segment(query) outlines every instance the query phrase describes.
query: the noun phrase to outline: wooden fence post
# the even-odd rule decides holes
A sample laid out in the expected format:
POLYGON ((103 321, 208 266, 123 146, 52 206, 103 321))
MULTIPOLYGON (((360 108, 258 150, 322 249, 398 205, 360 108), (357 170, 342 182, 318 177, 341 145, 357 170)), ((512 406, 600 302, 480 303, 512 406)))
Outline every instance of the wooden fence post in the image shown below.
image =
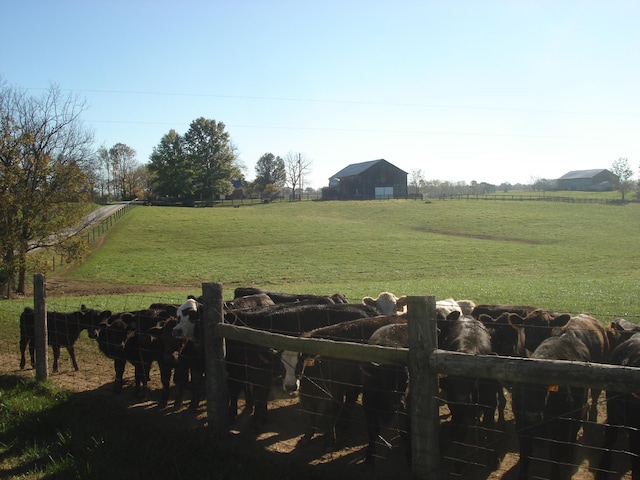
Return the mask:
POLYGON ((48 337, 47 326, 46 291, 45 274, 34 274, 33 280, 34 282, 34 327, 35 357, 36 381, 46 381, 48 374, 48 364, 47 351, 48 337))
POLYGON ((221 434, 226 426, 227 406, 227 384, 224 354, 224 337, 216 337, 215 332, 216 325, 223 321, 223 289, 221 283, 202 283, 203 299, 203 310, 201 318, 204 336, 206 383, 207 413, 208 427, 217 434, 221 434))
POLYGON ((409 354, 410 402, 412 465, 414 474, 420 479, 439 478, 439 426, 438 375, 437 371, 429 366, 429 356, 437 347, 436 301, 434 296, 419 297, 410 296, 407 300, 407 311, 409 330, 409 354))

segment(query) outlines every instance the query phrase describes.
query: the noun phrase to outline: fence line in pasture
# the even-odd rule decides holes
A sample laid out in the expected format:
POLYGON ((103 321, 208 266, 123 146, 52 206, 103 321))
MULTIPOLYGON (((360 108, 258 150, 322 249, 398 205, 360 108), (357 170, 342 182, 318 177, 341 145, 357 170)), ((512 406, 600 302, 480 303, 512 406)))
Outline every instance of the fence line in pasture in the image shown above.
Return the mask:
MULTIPOLYGON (((75 234, 76 237, 86 240, 87 246, 93 243, 103 235, 108 232, 109 229, 128 212, 138 204, 135 202, 127 202, 111 214, 100 221, 99 223, 85 227, 75 234)), ((51 261, 51 270, 55 272, 58 265, 64 265, 65 259, 64 254, 60 253, 57 257, 54 255, 51 261)))
MULTIPOLYGON (((417 478, 439 478, 452 463, 467 461, 466 456, 475 451, 480 457, 489 457, 488 449, 497 448, 493 443, 467 443, 453 450, 449 443, 443 443, 441 433, 445 424, 442 419, 442 398, 439 388, 439 378, 446 376, 462 376, 503 382, 548 385, 566 385, 609 389, 618 392, 633 392, 640 383, 640 369, 602 364, 493 356, 475 356, 438 349, 435 296, 409 297, 407 311, 409 331, 409 348, 395 348, 321 339, 293 337, 224 323, 223 285, 219 283, 203 283, 202 288, 202 325, 204 329, 206 373, 205 377, 207 426, 210 431, 221 434, 228 430, 227 411, 227 383, 224 350, 224 341, 231 340, 280 351, 287 350, 358 362, 405 367, 409 372, 411 396, 409 411, 412 459, 411 469, 417 478)), ((34 303, 37 317, 44 326, 47 311, 44 276, 34 276, 34 303)), ((44 336, 36 353, 36 366, 42 357, 45 366, 36 367, 37 377, 43 370, 45 379, 48 368, 46 360, 47 342, 44 336)), ((104 383, 113 378, 113 369, 100 373, 92 372, 104 383)), ((492 433, 478 429, 476 435, 485 438, 492 433)), ((494 434, 504 436, 506 432, 497 430, 494 434)), ((584 422, 584 429, 594 426, 584 422)))
MULTIPOLYGON (((425 195, 425 200, 437 199, 442 200, 467 200, 506 201, 527 201, 573 203, 600 204, 620 204, 624 202, 620 199, 589 197, 579 197, 552 195, 544 195, 540 196, 532 195, 512 195, 504 194, 500 195, 480 194, 443 194, 435 196, 425 195)), ((625 202, 633 202, 634 198, 629 198, 625 202)))

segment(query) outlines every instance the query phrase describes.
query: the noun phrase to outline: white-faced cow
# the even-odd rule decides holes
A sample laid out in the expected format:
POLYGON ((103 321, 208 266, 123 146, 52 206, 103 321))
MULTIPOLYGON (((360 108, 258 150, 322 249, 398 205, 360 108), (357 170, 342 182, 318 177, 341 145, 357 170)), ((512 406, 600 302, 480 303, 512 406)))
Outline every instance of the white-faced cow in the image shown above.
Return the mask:
POLYGON ((402 311, 405 304, 403 303, 398 303, 399 299, 392 292, 382 292, 375 298, 368 296, 363 297, 362 302, 363 304, 371 306, 378 309, 382 315, 393 315, 402 311))
MULTIPOLYGON (((248 310, 231 310, 225 312, 224 317, 227 323, 288 335, 299 336, 302 332, 312 330, 319 327, 369 316, 379 315, 379 310, 363 305, 341 304, 331 304, 311 305, 291 303, 285 303, 248 310)), ((274 372, 280 372, 282 368, 279 354, 266 348, 254 346, 235 341, 226 341, 226 361, 228 376, 229 404, 229 420, 236 419, 238 397, 249 385, 254 403, 254 428, 266 420, 268 394, 273 382, 274 372)), ((200 320, 197 303, 193 301, 184 303, 178 310, 178 323, 174 329, 174 335, 186 338, 195 338, 200 320)))

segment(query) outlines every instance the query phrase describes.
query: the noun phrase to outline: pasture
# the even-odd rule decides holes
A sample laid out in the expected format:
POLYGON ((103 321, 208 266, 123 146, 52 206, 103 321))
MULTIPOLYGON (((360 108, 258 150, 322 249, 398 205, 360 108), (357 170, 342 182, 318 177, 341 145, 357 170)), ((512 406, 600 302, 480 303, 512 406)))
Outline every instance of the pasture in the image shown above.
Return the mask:
MULTIPOLYGON (((141 307, 155 301, 181 302, 187 294, 199 294, 201 282, 220 281, 230 299, 236 286, 251 286, 302 293, 343 293, 352 301, 387 290, 398 294, 469 298, 479 303, 523 303, 571 313, 589 312, 606 322, 618 316, 637 321, 640 316, 640 303, 637 294, 640 283, 640 253, 636 247, 640 226, 640 206, 484 201, 383 201, 375 202, 310 202, 247 206, 239 208, 188 209, 138 206, 120 220, 85 262, 47 276, 49 309, 72 310, 84 303, 94 308, 108 308, 115 311, 141 307)), ((29 298, 0 302, 1 352, 10 373, 17 364, 17 318, 29 298)), ((79 339, 87 346, 85 357, 99 354, 88 338, 79 339)))
POLYGON ((640 204, 634 203, 626 206, 527 202, 469 201, 435 201, 431 203, 401 201, 286 203, 229 208, 192 209, 161 207, 138 207, 120 221, 85 262, 49 276, 54 282, 74 282, 96 293, 108 293, 115 288, 132 293, 154 291, 177 292, 198 291, 202 282, 222 282, 230 295, 235 286, 258 286, 275 290, 315 293, 344 292, 350 300, 387 291, 401 294, 474 299, 482 303, 505 302, 539 305, 560 311, 639 316, 640 250, 636 248, 640 232, 640 204))

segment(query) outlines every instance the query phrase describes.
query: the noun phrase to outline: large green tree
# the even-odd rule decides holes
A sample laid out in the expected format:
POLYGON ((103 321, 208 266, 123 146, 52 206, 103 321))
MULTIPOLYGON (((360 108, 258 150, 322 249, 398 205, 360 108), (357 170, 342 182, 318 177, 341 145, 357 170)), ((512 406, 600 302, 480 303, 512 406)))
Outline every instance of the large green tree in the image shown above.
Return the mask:
POLYGON ((0 232, 0 245, 2 256, 2 280, 18 293, 25 293, 25 286, 29 252, 37 248, 59 244, 66 240, 68 229, 78 224, 86 209, 84 204, 89 199, 90 187, 83 169, 92 155, 93 134, 82 127, 81 115, 85 109, 85 103, 72 94, 64 95, 54 85, 39 97, 31 97, 25 92, 0 84, 0 232))
POLYGON ((265 189, 267 185, 271 184, 278 189, 282 189, 286 183, 286 172, 284 160, 282 158, 271 153, 264 153, 256 163, 255 169, 256 175, 254 182, 254 186, 255 190, 262 193, 265 189))
POLYGON ((167 196, 176 198, 182 195, 189 194, 193 194, 193 183, 194 173, 192 167, 187 160, 184 148, 184 139, 173 129, 163 136, 159 144, 153 148, 148 169, 152 176, 154 192, 158 195, 167 196))
POLYGON ((201 117, 192 122, 184 136, 179 135, 174 129, 170 131, 153 150, 148 167, 154 179, 155 190, 157 194, 181 197, 199 196, 204 199, 212 199, 219 195, 230 194, 233 190, 232 180, 243 178, 236 156, 235 150, 223 123, 201 117))

